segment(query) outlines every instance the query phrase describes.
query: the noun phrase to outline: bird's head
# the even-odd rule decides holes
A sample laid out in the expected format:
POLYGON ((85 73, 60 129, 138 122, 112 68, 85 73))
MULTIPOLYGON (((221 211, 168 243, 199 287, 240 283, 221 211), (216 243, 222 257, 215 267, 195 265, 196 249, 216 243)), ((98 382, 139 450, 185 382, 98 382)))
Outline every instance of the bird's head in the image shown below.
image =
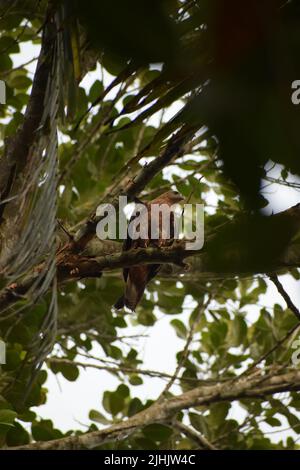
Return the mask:
POLYGON ((174 190, 170 190, 163 194, 159 197, 161 200, 165 200, 167 202, 171 205, 178 203, 184 200, 184 198, 178 191, 174 190))
POLYGON ((178 203, 184 200, 184 198, 178 191, 174 190, 171 190, 166 193, 168 198, 172 201, 173 204, 178 203))

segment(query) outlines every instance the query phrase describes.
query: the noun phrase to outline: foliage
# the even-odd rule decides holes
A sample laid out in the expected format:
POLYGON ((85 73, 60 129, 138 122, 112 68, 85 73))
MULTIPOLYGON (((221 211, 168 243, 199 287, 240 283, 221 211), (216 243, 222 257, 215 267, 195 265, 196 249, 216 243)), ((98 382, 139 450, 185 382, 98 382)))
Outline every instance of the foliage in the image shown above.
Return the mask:
MULTIPOLYGON (((100 203, 120 194, 149 161, 161 154, 176 132, 192 132, 182 155, 178 155, 143 188, 140 199, 151 199, 171 186, 192 202, 206 202, 206 234, 220 234, 211 242, 212 272, 224 271, 222 276, 206 278, 199 272, 163 274, 149 284, 146 294, 135 314, 112 312, 112 306, 124 288, 119 270, 110 271, 95 279, 82 279, 60 284, 57 294, 58 318, 55 344, 42 369, 36 371, 34 378, 28 357, 33 339, 39 334, 51 301, 49 292, 28 308, 26 292, 0 313, 0 337, 7 343, 7 362, 0 368, 0 446, 21 446, 33 441, 50 441, 83 431, 61 432, 50 419, 42 419, 30 408, 40 406, 48 399, 47 374, 60 374, 76 384, 80 369, 92 359, 96 344, 103 353, 96 363, 119 379, 116 390, 103 390, 103 400, 98 409, 89 411, 90 431, 122 421, 151 406, 157 398, 139 399, 139 387, 151 372, 144 370, 140 343, 121 335, 125 328, 131 327, 133 336, 141 324, 150 333, 161 314, 168 315, 181 347, 177 354, 178 372, 176 382, 179 391, 188 391, 202 383, 213 384, 235 378, 253 363, 265 370, 289 369, 293 342, 297 335, 297 319, 290 310, 277 304, 265 307, 263 300, 269 284, 266 275, 276 255, 284 251, 295 234, 294 225, 289 229, 285 220, 268 224, 256 210, 266 204, 267 194, 259 189, 263 178, 268 179, 267 162, 282 164, 281 183, 288 184, 289 172, 300 173, 298 128, 300 112, 290 104, 290 86, 298 71, 299 38, 296 33, 300 17, 297 2, 265 1, 261 17, 257 17, 257 2, 249 2, 248 8, 234 0, 226 10, 225 2, 176 0, 146 2, 104 0, 89 2, 89 9, 80 2, 49 2, 67 20, 63 34, 71 46, 58 58, 66 66, 59 80, 60 94, 57 211, 58 219, 73 236, 100 203), (226 276, 229 259, 238 259, 233 269, 238 275, 250 271, 252 276, 226 276), (247 257, 250 245, 257 248, 257 260, 247 257), (260 276, 252 273, 256 260, 261 262, 260 276), (252 217, 257 221, 256 230, 248 229, 252 217), (226 223, 237 220, 233 233, 226 223), (247 239, 246 251, 236 243, 247 239), (277 239, 269 241, 275 231, 277 239)), ((243 410, 241 421, 236 420, 236 403, 229 401, 194 407, 180 412, 176 417, 217 447, 224 449, 297 449, 297 443, 293 436, 275 443, 269 431, 286 425, 297 434, 300 424, 300 401, 297 391, 280 395, 243 399, 237 403, 243 410)), ((28 63, 14 68, 14 56, 28 46, 40 46, 48 2, 28 0, 3 9, 0 22, 0 78, 6 82, 7 102, 0 106, 2 154, 8 137, 13 136, 23 122, 33 80, 28 63)), ((135 433, 119 441, 104 443, 100 449, 192 449, 200 447, 170 421, 140 427, 135 433)), ((59 249, 68 241, 63 230, 57 229, 59 249)), ((170 369, 168 378, 161 374, 161 391, 174 372, 170 369)), ((9 280, 1 272, 1 289, 6 290, 9 280)), ((176 394, 171 386, 165 398, 176 394)), ((297 269, 290 273, 298 280, 297 269)))

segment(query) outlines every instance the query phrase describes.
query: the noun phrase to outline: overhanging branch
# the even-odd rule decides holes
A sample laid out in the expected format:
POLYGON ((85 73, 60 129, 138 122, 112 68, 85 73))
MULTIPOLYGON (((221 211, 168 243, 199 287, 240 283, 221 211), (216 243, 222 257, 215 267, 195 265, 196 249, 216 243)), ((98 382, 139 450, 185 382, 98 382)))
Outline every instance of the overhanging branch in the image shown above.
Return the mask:
POLYGON ((257 398, 265 400, 270 396, 280 392, 296 391, 300 390, 300 370, 293 370, 286 373, 270 372, 265 375, 263 371, 237 380, 228 380, 227 382, 214 385, 201 386, 193 389, 178 396, 166 400, 162 402, 157 402, 148 408, 124 421, 104 429, 80 435, 67 437, 46 442, 38 442, 14 448, 13 449, 59 450, 89 448, 90 449, 100 446, 108 442, 125 439, 132 433, 138 431, 147 425, 159 422, 169 422, 179 411, 192 408, 198 406, 207 406, 211 404, 225 401, 230 402, 247 398, 257 398))

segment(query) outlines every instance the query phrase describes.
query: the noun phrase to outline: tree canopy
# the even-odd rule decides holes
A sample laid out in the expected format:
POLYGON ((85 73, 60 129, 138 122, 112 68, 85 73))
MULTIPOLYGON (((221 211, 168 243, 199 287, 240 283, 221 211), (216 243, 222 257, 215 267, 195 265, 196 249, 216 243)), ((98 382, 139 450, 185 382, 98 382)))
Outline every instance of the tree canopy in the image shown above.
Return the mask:
MULTIPOLYGON (((300 204, 273 215, 269 209, 268 190, 281 185, 299 191, 300 108, 292 102, 293 82, 300 78, 300 5, 296 0, 232 1, 218 0, 93 0, 88 3, 66 0, 0 1, 0 79, 5 83, 6 103, 0 105, 0 338, 6 346, 6 360, 0 367, 0 448, 63 449, 298 449, 297 436, 300 425, 300 375, 296 345, 300 332, 300 312, 278 277, 286 273, 299 281, 300 251, 299 240, 300 204), (168 189, 176 189, 188 202, 205 204, 205 241, 202 250, 187 251, 183 242, 162 248, 154 247, 122 252, 122 240, 101 240, 96 237, 99 203, 110 203, 117 209, 119 195, 148 202, 168 189), (48 374, 61 375, 76 386, 80 371, 89 367, 112 374, 120 384, 112 391, 103 382, 98 409, 89 410, 89 429, 58 430, 54 419, 43 419, 31 408, 43 405, 51 392, 47 387, 48 374), (179 337, 175 371, 148 370, 143 364, 142 345, 136 332, 142 324, 149 335, 161 316, 169 317, 169 326, 179 337), (123 290, 122 268, 145 263, 157 263, 163 266, 149 285, 136 313, 112 309, 123 290), (161 379, 157 394, 142 400, 138 389, 148 377, 161 379), (266 304, 269 286, 275 287, 282 301, 266 304), (286 427, 289 436, 273 440, 273 433, 286 427), (95 346, 100 347, 101 356, 94 357, 95 346), (29 50, 30 59, 18 61, 29 50)), ((161 355, 168 345, 161 343, 161 355)))

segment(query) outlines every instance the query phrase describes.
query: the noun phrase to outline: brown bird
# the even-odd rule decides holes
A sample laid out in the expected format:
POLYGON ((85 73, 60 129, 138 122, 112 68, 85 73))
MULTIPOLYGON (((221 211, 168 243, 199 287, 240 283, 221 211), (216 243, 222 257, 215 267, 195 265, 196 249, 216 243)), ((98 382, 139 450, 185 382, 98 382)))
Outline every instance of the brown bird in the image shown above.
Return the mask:
MULTIPOLYGON (((171 190, 161 195, 148 203, 142 203, 144 208, 142 213, 132 216, 130 223, 135 221, 138 215, 139 219, 137 226, 140 232, 142 226, 146 223, 148 224, 148 233, 146 239, 139 238, 134 241, 128 234, 123 246, 123 251, 126 251, 143 247, 154 246, 160 247, 168 245, 174 237, 174 213, 171 209, 170 216, 170 225, 168 233, 165 230, 164 224, 162 222, 162 216, 161 212, 154 214, 153 212, 151 218, 151 206, 165 204, 170 207, 184 199, 177 191, 171 190), (156 237, 151 239, 151 226, 152 228, 152 234, 156 232, 156 237)), ((151 265, 139 265, 128 268, 124 268, 123 273, 123 277, 126 284, 125 292, 113 306, 117 309, 121 309, 125 306, 134 311, 142 297, 147 284, 158 272, 160 268, 159 264, 151 265)))

